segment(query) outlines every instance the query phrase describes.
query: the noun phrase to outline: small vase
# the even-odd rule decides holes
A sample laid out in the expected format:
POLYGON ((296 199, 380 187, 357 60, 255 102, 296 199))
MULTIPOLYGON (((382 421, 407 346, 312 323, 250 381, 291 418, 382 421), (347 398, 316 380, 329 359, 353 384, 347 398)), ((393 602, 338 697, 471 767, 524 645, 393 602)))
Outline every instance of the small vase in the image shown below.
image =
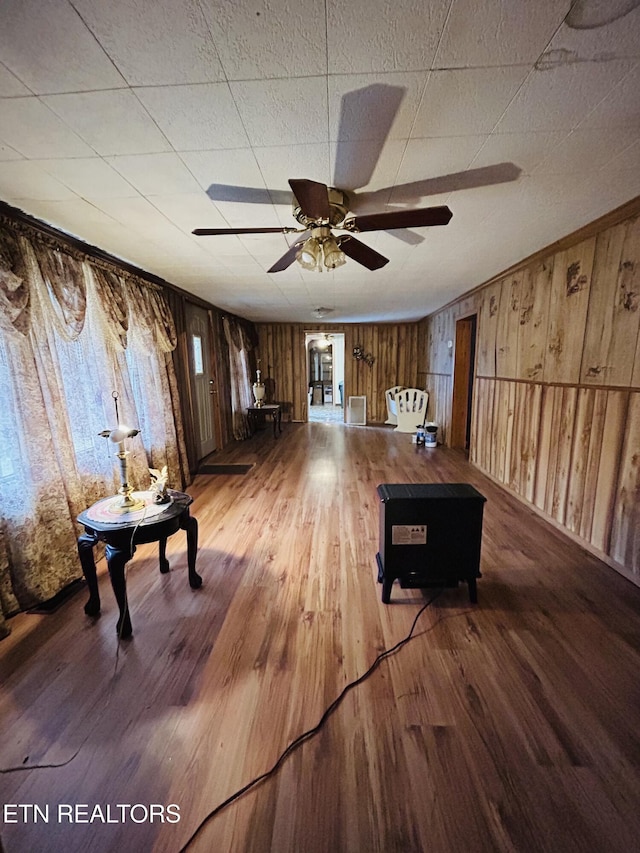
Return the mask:
POLYGON ((254 382, 253 387, 253 394, 255 399, 255 403, 256 407, 262 407, 264 404, 265 391, 265 387, 264 383, 260 382, 254 382))
POLYGON ((265 386, 261 379, 261 370, 256 371, 257 378, 256 382, 254 382, 252 387, 255 400, 256 407, 262 407, 264 404, 265 390, 265 386))

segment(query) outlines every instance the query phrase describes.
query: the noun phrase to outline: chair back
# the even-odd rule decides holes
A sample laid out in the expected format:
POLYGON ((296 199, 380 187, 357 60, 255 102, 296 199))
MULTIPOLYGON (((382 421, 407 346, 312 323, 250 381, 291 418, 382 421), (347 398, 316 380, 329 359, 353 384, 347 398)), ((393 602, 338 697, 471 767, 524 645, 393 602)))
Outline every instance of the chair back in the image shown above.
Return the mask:
POLYGON ((396 425, 397 423, 397 414, 395 398, 396 393, 402 390, 403 386, 397 385, 385 390, 385 396, 387 411, 387 419, 384 423, 396 425))
POLYGON ((413 388, 405 388, 395 394, 396 412, 397 422, 396 431, 408 433, 412 433, 416 432, 417 427, 425 424, 429 394, 424 390, 413 388))

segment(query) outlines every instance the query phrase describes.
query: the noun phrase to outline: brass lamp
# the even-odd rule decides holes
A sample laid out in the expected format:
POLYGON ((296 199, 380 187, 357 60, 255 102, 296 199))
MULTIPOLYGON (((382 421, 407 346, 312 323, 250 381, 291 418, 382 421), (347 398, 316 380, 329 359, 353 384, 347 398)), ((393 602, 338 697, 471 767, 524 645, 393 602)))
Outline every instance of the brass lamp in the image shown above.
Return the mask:
POLYGON ((261 370, 259 369, 260 359, 257 360, 258 367, 256 374, 256 381, 253 383, 252 388, 256 407, 260 408, 264 405, 264 401, 266 393, 265 385, 261 377, 261 370))
MULTIPOLYGON (((131 496, 134 490, 128 481, 128 465, 127 461, 129 453, 125 446, 125 440, 139 434, 139 430, 120 424, 113 430, 105 429, 99 435, 109 439, 118 445, 118 451, 115 455, 119 463, 121 485, 117 493, 122 496, 119 501, 114 501, 110 510, 120 512, 128 512, 144 508, 144 501, 136 500, 131 496)), ((113 392, 117 418, 119 418, 117 401, 118 397, 117 392, 113 392)))

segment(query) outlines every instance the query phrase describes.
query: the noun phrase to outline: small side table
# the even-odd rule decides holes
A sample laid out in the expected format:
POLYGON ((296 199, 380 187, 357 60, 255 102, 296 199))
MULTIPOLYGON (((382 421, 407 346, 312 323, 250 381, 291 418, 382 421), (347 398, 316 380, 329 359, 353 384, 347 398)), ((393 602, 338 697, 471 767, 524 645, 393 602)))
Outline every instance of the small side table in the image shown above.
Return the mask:
POLYGON ((125 566, 135 552, 137 544, 159 542, 160 573, 169 573, 170 567, 166 555, 166 540, 180 528, 186 531, 187 541, 188 578, 191 588, 198 589, 202 584, 202 579, 195 569, 198 535, 198 522, 188 511, 193 499, 188 494, 168 489, 167 493, 171 499, 170 503, 158 506, 151 503, 150 493, 133 493, 138 497, 148 497, 149 507, 137 512, 120 515, 109 513, 109 504, 115 500, 115 496, 98 501, 78 516, 78 521, 84 526, 85 532, 78 537, 78 553, 89 591, 89 598, 84 609, 88 616, 97 616, 100 612, 100 600, 93 548, 100 541, 106 542, 106 557, 111 584, 119 609, 117 632, 122 639, 132 636, 132 628, 127 600, 125 566), (151 512, 155 513, 145 517, 147 511, 151 512))
POLYGON ((267 415, 271 417, 273 424, 273 432, 274 438, 277 438, 278 434, 282 432, 281 423, 281 408, 279 404, 265 404, 259 407, 257 406, 251 406, 247 408, 250 428, 253 435, 259 426, 263 417, 267 415))

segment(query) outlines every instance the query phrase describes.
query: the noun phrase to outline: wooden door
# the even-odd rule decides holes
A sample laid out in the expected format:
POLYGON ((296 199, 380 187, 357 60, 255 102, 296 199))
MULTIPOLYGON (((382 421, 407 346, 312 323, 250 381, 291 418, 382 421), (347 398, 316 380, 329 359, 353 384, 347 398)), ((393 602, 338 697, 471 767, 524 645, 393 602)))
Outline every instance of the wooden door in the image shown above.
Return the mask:
POLYGON ((456 448, 462 448, 468 451, 470 447, 471 420, 475 354, 476 321, 477 317, 475 315, 457 321, 455 343, 452 411, 450 446, 456 448))
POLYGON ((211 454, 216 448, 216 444, 214 410, 217 392, 211 366, 213 362, 208 311, 191 303, 187 303, 186 313, 187 317, 187 329, 189 344, 189 362, 191 393, 193 404, 194 427, 199 460, 211 454))

